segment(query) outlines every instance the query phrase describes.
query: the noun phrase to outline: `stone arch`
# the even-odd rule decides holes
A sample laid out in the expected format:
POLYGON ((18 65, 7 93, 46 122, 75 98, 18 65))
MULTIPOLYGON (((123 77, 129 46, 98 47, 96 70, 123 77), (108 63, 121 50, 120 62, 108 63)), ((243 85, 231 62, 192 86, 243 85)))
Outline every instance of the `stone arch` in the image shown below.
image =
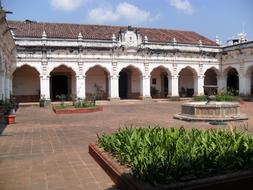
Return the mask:
POLYGON ((27 64, 22 64, 24 65, 19 65, 12 74, 13 78, 12 87, 13 85, 13 94, 19 102, 34 102, 39 101, 40 95, 40 74, 36 67, 31 66, 27 64))
POLYGON ((110 75, 110 73, 107 68, 103 67, 100 65, 94 65, 96 66, 89 67, 89 69, 85 71, 86 79, 86 83, 85 88, 86 96, 88 96, 95 95, 97 100, 103 100, 108 98, 109 88, 109 81, 108 79, 110 75))
POLYGON ((53 64, 49 64, 48 72, 49 74, 54 70, 57 68, 61 67, 62 66, 67 67, 65 68, 71 69, 76 75, 78 72, 77 65, 72 64, 70 63, 71 64, 61 63, 51 63, 53 64))
POLYGON ((152 98, 163 98, 168 96, 170 91, 171 83, 170 85, 171 77, 171 73, 169 69, 162 65, 160 65, 158 66, 153 68, 150 73, 150 93, 152 98))
POLYGON ((214 66, 210 67, 208 67, 204 69, 203 68, 203 73, 206 73, 207 70, 213 70, 216 74, 218 77, 221 73, 220 70, 214 66))
POLYGON ((178 76, 179 74, 182 70, 187 69, 191 70, 192 74, 193 72, 194 77, 197 77, 198 75, 198 73, 194 67, 188 66, 186 66, 182 68, 178 71, 178 76))
POLYGON ((139 66, 141 65, 137 65, 129 64, 125 65, 121 64, 123 65, 118 65, 118 73, 116 74, 119 74, 123 69, 130 68, 136 69, 140 74, 142 77, 144 73, 145 72, 143 72, 141 67, 139 66))
POLYGON ((193 68, 189 66, 185 66, 187 67, 182 68, 178 74, 179 76, 179 83, 178 88, 179 86, 179 95, 183 97, 192 97, 194 94, 196 90, 196 84, 197 76, 197 71, 193 68))
POLYGON ((142 78, 143 74, 141 70, 141 69, 130 64, 124 67, 123 66, 119 72, 119 97, 122 99, 135 99, 140 97, 142 86, 142 78))
POLYGON ((95 67, 100 67, 104 70, 110 75, 111 75, 111 71, 110 68, 109 68, 106 66, 102 64, 98 64, 100 63, 96 64, 88 65, 88 66, 84 68, 84 74, 86 75, 87 72, 91 69, 95 67))
POLYGON ((75 96, 76 90, 76 73, 73 69, 73 68, 68 66, 64 64, 61 64, 56 67, 52 67, 52 68, 49 74, 50 74, 50 97, 52 101, 59 100, 59 98, 57 98, 57 94, 58 95, 64 94, 67 95, 68 99, 71 99, 71 96, 75 96))
POLYGON ((17 67, 12 71, 12 76, 14 72, 18 69, 24 66, 28 66, 36 70, 39 74, 39 77, 41 75, 41 71, 40 67, 36 66, 38 65, 33 65, 26 63, 19 63, 15 66, 17 67))

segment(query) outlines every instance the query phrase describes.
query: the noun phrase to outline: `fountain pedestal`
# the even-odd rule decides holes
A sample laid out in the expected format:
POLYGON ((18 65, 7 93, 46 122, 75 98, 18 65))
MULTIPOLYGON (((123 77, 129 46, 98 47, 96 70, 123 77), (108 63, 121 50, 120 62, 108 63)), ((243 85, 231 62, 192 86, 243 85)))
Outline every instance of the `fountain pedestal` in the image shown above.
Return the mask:
POLYGON ((247 120, 248 118, 247 116, 240 113, 240 108, 239 103, 233 102, 218 102, 214 101, 215 95, 214 97, 214 93, 218 87, 209 85, 210 86, 204 86, 204 87, 208 94, 208 101, 206 102, 190 102, 182 105, 181 108, 181 113, 177 114, 174 115, 174 118, 182 120, 191 121, 228 121, 243 120, 247 120), (212 89, 217 88, 214 90, 212 89), (212 95, 210 94, 213 93, 212 95))

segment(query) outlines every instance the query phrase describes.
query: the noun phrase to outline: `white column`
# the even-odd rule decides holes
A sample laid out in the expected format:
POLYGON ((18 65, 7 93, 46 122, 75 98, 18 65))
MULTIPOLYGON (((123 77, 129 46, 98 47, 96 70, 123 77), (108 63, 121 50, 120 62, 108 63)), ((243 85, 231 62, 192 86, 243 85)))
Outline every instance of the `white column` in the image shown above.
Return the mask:
POLYGON ((247 81, 247 77, 242 75, 240 75, 239 78, 239 95, 244 96, 248 95, 247 94, 247 91, 251 90, 250 89, 247 84, 248 84, 247 81), (248 86, 249 89, 247 89, 248 86))
POLYGON ((245 94, 246 96, 250 96, 251 94, 251 84, 252 86, 251 81, 251 75, 249 74, 248 73, 245 77, 245 85, 244 83, 245 87, 245 94))
POLYGON ((204 75, 198 75, 200 76, 195 76, 194 79, 194 94, 195 96, 199 96, 204 95, 204 87, 203 89, 204 83, 204 75))
POLYGON ((9 77, 10 76, 6 75, 5 80, 5 96, 8 100, 10 97, 9 84, 9 77))
POLYGON ((50 76, 45 75, 41 75, 40 78, 40 94, 42 98, 43 96, 46 100, 50 100, 50 76))
POLYGON ((217 79, 218 92, 222 91, 226 91, 226 88, 227 84, 226 86, 227 80, 227 76, 223 75, 219 75, 218 74, 217 79))
POLYGON ((140 94, 142 99, 151 98, 150 93, 150 76, 148 75, 143 75, 145 76, 141 76, 140 87, 140 94))
POLYGON ((177 80, 179 80, 179 76, 178 75, 173 75, 171 78, 170 83, 169 87, 170 85, 171 96, 174 97, 172 96, 176 97, 179 96, 179 92, 178 85, 179 81, 177 80))
POLYGON ((117 75, 113 75, 109 77, 109 87, 108 85, 109 93, 109 98, 111 101, 115 100, 119 100, 119 76, 117 75))
POLYGON ((13 82, 13 76, 10 76, 9 81, 9 90, 11 95, 13 95, 13 85, 12 80, 13 82))
POLYGON ((82 75, 78 75, 77 77, 76 75, 76 92, 77 98, 85 99, 86 97, 85 85, 86 77, 82 75))
POLYGON ((3 99, 4 101, 5 97, 5 75, 4 71, 0 71, 0 99, 3 99))

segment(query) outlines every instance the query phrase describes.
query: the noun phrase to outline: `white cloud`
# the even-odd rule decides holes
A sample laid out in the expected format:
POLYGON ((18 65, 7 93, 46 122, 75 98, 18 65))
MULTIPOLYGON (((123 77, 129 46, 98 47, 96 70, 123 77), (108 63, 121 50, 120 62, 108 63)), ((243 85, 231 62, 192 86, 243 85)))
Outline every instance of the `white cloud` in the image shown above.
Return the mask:
POLYGON ((192 6, 188 0, 170 0, 170 5, 174 7, 179 10, 181 10, 185 13, 187 14, 191 14, 193 13, 193 9, 192 6))
POLYGON ((88 13, 88 18, 91 22, 102 23, 110 23, 114 22, 123 21, 127 22, 129 24, 135 24, 153 20, 152 19, 151 15, 150 17, 150 12, 141 9, 131 4, 126 2, 122 2, 117 5, 114 9, 110 7, 104 8, 101 7, 93 9, 88 13))
POLYGON ((124 2, 118 5, 116 9, 116 13, 118 14, 125 19, 129 21, 134 21, 141 22, 146 21, 150 19, 150 13, 148 11, 142 10, 135 6, 131 4, 124 2))
POLYGON ((90 20, 94 21, 98 23, 104 23, 109 21, 110 22, 115 22, 119 20, 120 18, 118 14, 116 14, 111 10, 106 10, 102 8, 95 8, 90 11, 88 15, 89 19, 90 20))
POLYGON ((73 11, 79 8, 79 7, 85 3, 86 3, 87 0, 50 0, 50 3, 53 8, 57 10, 68 11, 73 11))

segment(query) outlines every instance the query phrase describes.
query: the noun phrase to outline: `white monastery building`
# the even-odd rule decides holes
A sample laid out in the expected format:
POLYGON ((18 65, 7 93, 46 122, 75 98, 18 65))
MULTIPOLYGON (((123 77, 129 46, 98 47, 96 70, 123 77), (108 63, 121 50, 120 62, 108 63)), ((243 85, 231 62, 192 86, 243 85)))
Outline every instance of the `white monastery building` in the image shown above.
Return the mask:
MULTIPOLYGON (((37 101, 42 97, 52 101, 57 100, 56 96, 62 94, 72 95, 82 99, 95 93, 98 99, 107 99, 113 101, 121 99, 148 99, 158 97, 198 96, 204 94, 203 85, 218 85, 218 90, 235 89, 241 96, 253 96, 253 41, 247 41, 244 34, 240 35, 238 39, 234 39, 229 46, 220 46, 218 41, 213 41, 194 32, 162 29, 118 26, 50 23, 28 21, 8 21, 8 25, 15 41, 17 53, 16 60, 11 52, 13 47, 11 38, 9 44, 2 45, 3 41, 1 39, 1 93, 8 97, 11 92, 20 101, 37 101), (2 69, 7 62, 10 66, 15 62, 16 68, 3 71, 2 69), (8 52, 3 53, 4 47, 9 47, 8 52), (4 83, 3 75, 7 77, 4 83)), ((3 33, 1 24, 1 36, 3 33)))

